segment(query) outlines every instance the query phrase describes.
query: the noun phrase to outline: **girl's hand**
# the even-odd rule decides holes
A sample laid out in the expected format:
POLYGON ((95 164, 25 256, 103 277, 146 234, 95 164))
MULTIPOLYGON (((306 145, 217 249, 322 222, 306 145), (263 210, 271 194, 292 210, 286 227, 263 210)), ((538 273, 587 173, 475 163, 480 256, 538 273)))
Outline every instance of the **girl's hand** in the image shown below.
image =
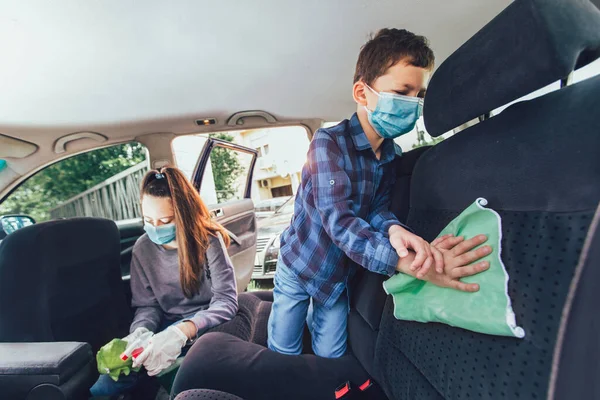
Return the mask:
POLYGON ((432 246, 436 247, 442 254, 444 259, 444 274, 430 274, 429 281, 441 287, 448 287, 463 291, 474 292, 479 290, 479 284, 469 284, 461 282, 460 278, 472 276, 489 269, 489 262, 485 261, 476 263, 476 261, 487 256, 492 252, 492 248, 486 245, 474 250, 473 249, 488 241, 486 235, 479 235, 466 241, 463 237, 457 237, 451 236, 438 238, 432 242, 432 246))
POLYGON ((195 324, 191 321, 185 321, 181 323, 176 325, 176 327, 180 329, 187 337, 189 340, 193 340, 196 338, 197 334, 197 328, 195 324))
POLYGON ((435 270, 430 270, 421 278, 410 269, 410 265, 415 257, 413 252, 410 256, 400 260, 396 269, 400 272, 407 274, 432 283, 441 287, 449 287, 458 290, 471 292, 475 292, 479 290, 479 284, 468 284, 460 281, 460 278, 474 275, 489 269, 489 263, 486 261, 475 263, 474 262, 490 254, 492 250, 490 246, 484 246, 480 248, 473 250, 476 247, 484 243, 488 238, 484 235, 479 235, 471 239, 465 241, 463 237, 456 237, 447 235, 431 242, 431 246, 439 251, 443 255, 444 270, 441 274, 435 270))
POLYGON ((181 329, 175 326, 171 326, 163 331, 153 336, 150 340, 148 345, 140 355, 134 359, 133 366, 135 369, 143 364, 149 376, 154 376, 158 374, 166 368, 172 365, 180 354, 183 347, 186 343, 188 339, 181 329))
POLYGON ((144 334, 151 331, 144 327, 138 327, 131 333, 122 339, 128 343, 128 345, 133 342, 144 334))

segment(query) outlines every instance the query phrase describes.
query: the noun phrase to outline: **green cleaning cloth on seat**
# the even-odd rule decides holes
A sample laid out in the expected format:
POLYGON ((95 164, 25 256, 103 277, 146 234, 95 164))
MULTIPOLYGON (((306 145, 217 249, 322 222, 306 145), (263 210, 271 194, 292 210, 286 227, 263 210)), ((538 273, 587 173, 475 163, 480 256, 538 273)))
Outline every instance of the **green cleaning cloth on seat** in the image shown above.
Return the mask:
POLYGON ((120 374, 129 375, 132 370, 138 372, 141 368, 132 368, 133 360, 131 356, 127 361, 123 361, 120 357, 127 347, 127 342, 120 339, 114 339, 99 350, 97 354, 97 367, 100 374, 108 374, 114 381, 118 380, 120 374))
POLYGON ((489 237, 485 244, 492 246, 492 253, 480 261, 486 260, 491 264, 489 269, 474 276, 462 278, 463 282, 480 284, 480 290, 472 294, 448 288, 439 287, 405 274, 398 274, 383 283, 385 291, 393 296, 394 306, 394 315, 396 319, 423 322, 438 322, 480 333, 521 338, 525 336, 524 330, 517 325, 510 298, 507 291, 509 277, 501 258, 501 241, 502 237, 501 218, 495 211, 487 208, 487 200, 479 198, 450 223, 437 237, 450 234, 468 239, 484 233, 489 237))

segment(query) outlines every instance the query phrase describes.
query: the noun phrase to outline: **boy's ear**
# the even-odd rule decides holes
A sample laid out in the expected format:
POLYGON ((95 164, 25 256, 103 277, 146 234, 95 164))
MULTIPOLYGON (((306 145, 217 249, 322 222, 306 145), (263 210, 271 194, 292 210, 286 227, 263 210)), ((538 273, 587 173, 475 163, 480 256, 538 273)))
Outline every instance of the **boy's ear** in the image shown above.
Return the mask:
POLYGON ((361 81, 357 81, 353 86, 353 96, 354 100, 358 105, 363 106, 367 106, 366 89, 367 91, 365 84, 361 81))

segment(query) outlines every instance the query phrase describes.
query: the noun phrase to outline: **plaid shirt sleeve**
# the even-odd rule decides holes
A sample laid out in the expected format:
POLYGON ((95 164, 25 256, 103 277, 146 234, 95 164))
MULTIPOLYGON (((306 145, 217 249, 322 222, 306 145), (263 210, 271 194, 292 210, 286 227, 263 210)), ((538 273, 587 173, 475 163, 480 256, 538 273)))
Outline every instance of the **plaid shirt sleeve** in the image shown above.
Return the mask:
POLYGON ((394 225, 398 225, 412 232, 411 228, 400 222, 397 218, 389 209, 391 201, 391 187, 393 187, 392 182, 385 182, 379 185, 379 190, 376 194, 374 203, 367 219, 373 228, 386 234, 388 234, 389 228, 394 225))
POLYGON ((320 215, 326 232, 333 242, 337 246, 352 260, 371 271, 390 276, 394 273, 399 258, 386 235, 375 229, 366 221, 360 218, 352 211, 351 196, 352 185, 349 177, 344 168, 344 158, 337 143, 324 131, 318 131, 311 142, 308 155, 308 162, 313 190, 315 207, 320 215))
POLYGON ((387 234, 390 227, 394 225, 399 225, 406 228, 404 224, 401 224, 393 213, 389 211, 389 204, 391 196, 389 186, 387 185, 383 185, 384 189, 382 194, 378 194, 375 198, 375 203, 371 212, 368 217, 371 225, 374 229, 387 234))

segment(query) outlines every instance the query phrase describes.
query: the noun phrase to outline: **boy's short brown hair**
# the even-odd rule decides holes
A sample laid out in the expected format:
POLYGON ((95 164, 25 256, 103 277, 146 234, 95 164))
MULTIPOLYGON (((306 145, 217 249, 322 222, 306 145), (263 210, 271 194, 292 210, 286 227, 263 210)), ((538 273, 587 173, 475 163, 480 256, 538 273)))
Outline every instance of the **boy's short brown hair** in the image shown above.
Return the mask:
POLYGON ((386 28, 381 30, 362 47, 357 62, 354 78, 354 83, 360 80, 370 85, 379 77, 385 74, 385 71, 402 60, 406 60, 411 65, 431 70, 434 66, 435 58, 433 52, 429 47, 429 41, 423 36, 419 36, 403 29, 390 29, 386 28))

